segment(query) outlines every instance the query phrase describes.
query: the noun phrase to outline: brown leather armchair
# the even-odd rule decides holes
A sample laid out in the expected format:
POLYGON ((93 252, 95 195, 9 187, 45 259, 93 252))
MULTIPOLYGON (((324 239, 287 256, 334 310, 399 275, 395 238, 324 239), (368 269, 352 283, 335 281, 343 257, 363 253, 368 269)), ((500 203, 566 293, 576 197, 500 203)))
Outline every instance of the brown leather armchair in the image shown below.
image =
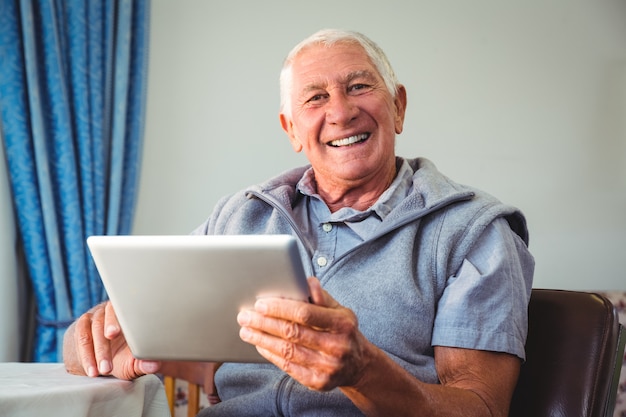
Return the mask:
POLYGON ((510 417, 612 417, 624 350, 625 336, 616 312, 609 300, 599 294, 571 291, 533 289, 529 307, 529 331, 526 347, 526 362, 522 365, 521 374, 512 400, 510 417))

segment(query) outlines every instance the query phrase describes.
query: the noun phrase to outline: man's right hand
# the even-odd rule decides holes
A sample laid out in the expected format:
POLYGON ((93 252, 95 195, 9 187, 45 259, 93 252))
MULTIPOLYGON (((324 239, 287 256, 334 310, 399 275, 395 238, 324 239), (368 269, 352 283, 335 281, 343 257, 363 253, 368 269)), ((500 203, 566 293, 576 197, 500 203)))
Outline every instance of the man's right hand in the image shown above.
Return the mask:
POLYGON ((63 355, 66 368, 70 373, 95 377, 101 375, 112 375, 121 379, 131 380, 145 374, 158 372, 161 362, 140 360, 134 358, 127 344, 111 303, 107 301, 96 306, 80 317, 67 329, 64 338, 63 355))

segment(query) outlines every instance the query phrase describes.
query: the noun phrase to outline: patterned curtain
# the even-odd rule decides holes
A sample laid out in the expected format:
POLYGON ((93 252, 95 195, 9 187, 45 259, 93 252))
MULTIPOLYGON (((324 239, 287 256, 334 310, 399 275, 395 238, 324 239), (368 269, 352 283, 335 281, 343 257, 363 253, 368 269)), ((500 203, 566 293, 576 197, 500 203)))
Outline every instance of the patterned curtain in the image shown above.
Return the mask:
POLYGON ((92 234, 130 234, 136 197, 143 131, 145 106, 149 10, 149 0, 0 0, 0 111, 2 135, 16 214, 37 306, 37 323, 33 360, 43 362, 60 361, 64 330, 73 320, 92 306, 107 298, 84 241, 92 234))

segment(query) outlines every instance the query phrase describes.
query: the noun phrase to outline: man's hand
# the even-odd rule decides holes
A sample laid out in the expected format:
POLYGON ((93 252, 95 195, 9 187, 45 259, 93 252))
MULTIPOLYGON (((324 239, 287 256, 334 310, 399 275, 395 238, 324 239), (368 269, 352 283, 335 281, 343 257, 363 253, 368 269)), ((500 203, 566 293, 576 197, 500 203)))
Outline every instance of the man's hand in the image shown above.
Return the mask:
POLYGON ((357 318, 353 312, 337 303, 321 286, 317 278, 308 278, 313 304, 277 298, 265 298, 257 300, 254 310, 243 310, 238 316, 238 321, 241 326, 240 336, 243 340, 256 346, 261 355, 307 387, 317 390, 329 390, 339 386, 353 385, 357 383, 370 357, 371 344, 359 331, 357 318))
POLYGON ((365 338, 358 328, 358 322, 352 311, 340 305, 322 288, 317 278, 309 278, 309 285, 314 304, 276 298, 258 299, 254 310, 242 311, 238 316, 241 339, 254 345, 262 355, 303 385, 316 390, 328 390, 338 387, 366 416, 412 416, 417 415, 440 416, 507 416, 511 396, 519 373, 520 361, 515 356, 502 353, 435 346, 435 364, 442 384, 427 384, 418 380, 365 338))
POLYGON ((134 358, 127 344, 111 304, 107 301, 93 308, 76 320, 67 330, 64 339, 64 361, 66 368, 70 373, 94 377, 101 375, 112 375, 122 379, 130 380, 145 374, 158 372, 160 366, 160 362, 138 360, 134 358))

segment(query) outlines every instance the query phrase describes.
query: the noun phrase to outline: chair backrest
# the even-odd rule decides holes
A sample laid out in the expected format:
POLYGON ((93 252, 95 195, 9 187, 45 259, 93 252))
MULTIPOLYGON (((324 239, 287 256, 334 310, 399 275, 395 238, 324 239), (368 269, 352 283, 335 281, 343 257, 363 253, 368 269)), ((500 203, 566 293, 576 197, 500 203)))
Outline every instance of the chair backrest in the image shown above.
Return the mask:
POLYGON ((526 346, 526 361, 522 366, 520 377, 512 400, 510 417, 607 417, 612 415, 624 350, 624 335, 615 309, 608 299, 598 294, 572 291, 533 289, 529 307, 529 331, 526 346))

